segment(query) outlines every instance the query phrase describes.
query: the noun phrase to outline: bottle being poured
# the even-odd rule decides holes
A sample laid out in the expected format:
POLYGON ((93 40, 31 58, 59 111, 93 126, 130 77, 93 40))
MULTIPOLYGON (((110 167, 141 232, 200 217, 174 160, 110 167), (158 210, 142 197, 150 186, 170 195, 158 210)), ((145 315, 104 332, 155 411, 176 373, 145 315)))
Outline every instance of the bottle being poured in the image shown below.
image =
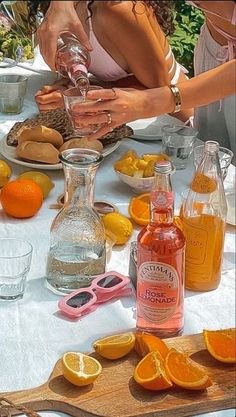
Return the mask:
POLYGON ((65 77, 69 77, 73 84, 80 89, 81 93, 85 96, 89 86, 88 69, 90 62, 90 57, 89 53, 86 48, 81 45, 76 37, 69 33, 63 33, 58 40, 58 45, 56 59, 56 68, 59 74, 65 77))

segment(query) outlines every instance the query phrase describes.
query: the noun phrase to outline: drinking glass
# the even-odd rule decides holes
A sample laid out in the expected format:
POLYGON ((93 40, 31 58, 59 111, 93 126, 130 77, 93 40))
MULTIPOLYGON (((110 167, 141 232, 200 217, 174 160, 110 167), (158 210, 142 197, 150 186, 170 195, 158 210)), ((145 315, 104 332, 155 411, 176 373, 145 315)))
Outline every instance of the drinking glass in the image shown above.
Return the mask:
POLYGON ((27 275, 30 269, 32 253, 32 245, 28 242, 24 240, 15 238, 0 238, 0 300, 17 300, 22 298, 24 293, 27 275))
POLYGON ((28 79, 24 76, 14 75, 10 74, 8 75, 4 75, 0 76, 0 112, 8 114, 17 114, 21 113, 23 106, 24 98, 26 93, 27 85, 27 81, 28 79))
POLYGON ((196 130, 191 127, 182 125, 177 125, 173 126, 164 126, 162 129, 163 134, 162 141, 162 152, 169 156, 174 165, 177 170, 181 170, 186 168, 188 159, 191 154, 193 149, 193 145, 197 137, 198 133, 196 130))
POLYGON ((93 115, 93 113, 84 111, 85 112, 77 112, 76 105, 82 102, 84 103, 94 101, 92 100, 88 100, 86 96, 86 92, 93 90, 101 89, 103 87, 97 86, 91 86, 86 90, 87 91, 78 89, 80 88, 74 87, 66 90, 62 92, 63 97, 66 110, 69 116, 73 126, 74 132, 77 136, 83 137, 91 135, 92 133, 96 133, 99 129, 101 125, 99 124, 90 125, 86 125, 80 122, 79 116, 89 115, 93 115))
MULTIPOLYGON (((231 150, 224 147, 220 147, 219 150, 219 160, 222 173, 223 182, 224 181, 227 175, 228 169, 232 161, 234 155, 232 151, 231 150)), ((204 148, 204 144, 193 148, 194 163, 196 170, 203 157, 204 148)))

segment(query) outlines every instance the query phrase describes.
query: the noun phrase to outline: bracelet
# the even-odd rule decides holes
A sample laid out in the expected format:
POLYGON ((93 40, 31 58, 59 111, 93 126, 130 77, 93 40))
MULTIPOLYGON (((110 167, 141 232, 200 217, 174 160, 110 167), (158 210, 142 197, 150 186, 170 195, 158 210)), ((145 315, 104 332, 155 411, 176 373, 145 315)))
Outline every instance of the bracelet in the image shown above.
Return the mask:
POLYGON ((170 85, 169 87, 174 97, 175 101, 175 107, 173 112, 171 113, 175 113, 180 111, 181 110, 181 106, 182 102, 180 93, 179 88, 175 85, 170 85))

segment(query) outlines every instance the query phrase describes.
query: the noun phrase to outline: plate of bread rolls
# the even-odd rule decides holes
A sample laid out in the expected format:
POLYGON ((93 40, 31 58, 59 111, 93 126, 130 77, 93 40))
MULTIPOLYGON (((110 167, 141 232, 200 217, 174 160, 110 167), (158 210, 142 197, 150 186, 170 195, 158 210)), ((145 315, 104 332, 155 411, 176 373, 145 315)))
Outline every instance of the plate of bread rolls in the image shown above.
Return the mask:
POLYGON ((105 157, 119 147, 121 141, 117 141, 103 146, 102 141, 96 140, 91 141, 86 138, 73 137, 71 136, 65 140, 61 134, 57 130, 41 125, 30 127, 26 127, 18 133, 16 142, 13 146, 8 144, 7 136, 2 140, 0 142, 0 153, 8 160, 17 164, 23 165, 31 168, 35 168, 47 170, 57 170, 63 168, 59 158, 59 153, 67 149, 76 148, 83 148, 92 149, 101 152, 105 157))

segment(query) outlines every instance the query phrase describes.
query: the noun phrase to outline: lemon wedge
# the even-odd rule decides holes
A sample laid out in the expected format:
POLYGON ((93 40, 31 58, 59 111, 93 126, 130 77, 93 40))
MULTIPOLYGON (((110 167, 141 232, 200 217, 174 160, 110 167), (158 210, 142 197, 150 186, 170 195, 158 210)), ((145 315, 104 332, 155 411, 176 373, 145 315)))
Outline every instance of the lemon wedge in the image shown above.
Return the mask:
POLYGON ((78 352, 68 352, 63 355, 62 362, 63 370, 63 374, 66 379, 73 384, 77 386, 85 386, 91 384, 95 381, 102 371, 102 366, 97 360, 90 356, 78 352))
POLYGON ((125 333, 111 336, 100 339, 94 342, 93 346, 96 352, 103 357, 107 359, 111 359, 112 360, 121 358, 128 354, 134 347, 135 343, 135 335, 131 332, 127 332, 129 333, 125 333))

